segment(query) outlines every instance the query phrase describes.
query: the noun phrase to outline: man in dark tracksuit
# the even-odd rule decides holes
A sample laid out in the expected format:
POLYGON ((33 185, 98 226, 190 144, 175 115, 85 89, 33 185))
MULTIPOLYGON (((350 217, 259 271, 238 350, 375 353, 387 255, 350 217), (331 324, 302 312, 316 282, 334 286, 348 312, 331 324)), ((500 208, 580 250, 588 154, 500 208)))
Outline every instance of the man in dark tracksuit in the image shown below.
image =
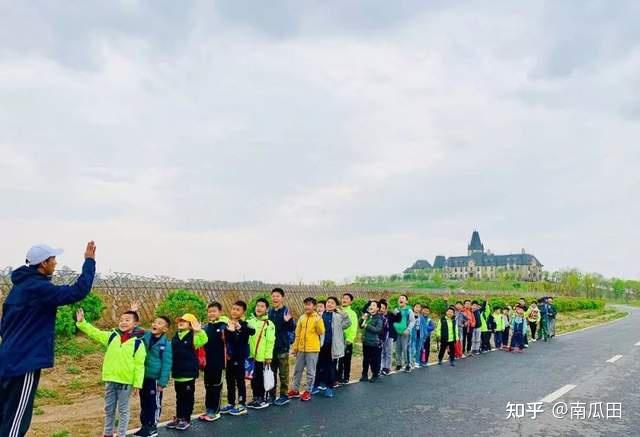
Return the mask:
POLYGON ((57 307, 79 301, 88 295, 91 290, 95 274, 95 245, 92 240, 86 247, 82 273, 73 285, 57 286, 51 283, 51 276, 55 272, 56 258, 63 251, 44 245, 37 245, 32 247, 27 254, 27 265, 19 268, 12 273, 13 286, 4 303, 2 318, 0 322, 0 336, 3 340, 0 344, 0 437, 21 437, 27 433, 31 423, 33 403, 40 377, 41 369, 54 367, 54 357, 55 324, 57 307))

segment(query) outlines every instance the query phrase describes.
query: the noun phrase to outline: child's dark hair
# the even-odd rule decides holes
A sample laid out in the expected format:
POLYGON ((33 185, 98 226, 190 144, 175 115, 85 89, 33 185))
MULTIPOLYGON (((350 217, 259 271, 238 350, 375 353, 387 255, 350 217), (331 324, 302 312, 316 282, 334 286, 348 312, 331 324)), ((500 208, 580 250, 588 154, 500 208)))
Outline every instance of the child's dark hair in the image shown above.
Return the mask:
POLYGON ((388 304, 387 300, 383 298, 379 300, 379 304, 382 305, 388 306, 388 304))
POLYGON ((406 297, 404 298, 408 301, 409 300, 407 295, 405 294, 401 294, 400 293, 399 298, 402 297, 406 297))
POLYGON ((271 292, 271 294, 276 293, 280 294, 283 298, 285 294, 285 293, 283 289, 278 287, 275 287, 271 292))
MULTIPOLYGON (((317 305, 322 304, 322 305, 326 305, 326 300, 318 300, 316 303, 317 305)), ((305 301, 306 303, 306 300, 305 301)))
POLYGON ((140 321, 138 313, 134 311, 130 310, 129 311, 125 311, 122 315, 131 315, 136 323, 140 321))
POLYGON ((332 300, 333 300, 337 307, 339 305, 337 297, 333 296, 331 296, 327 298, 327 301, 332 300))
POLYGON ((166 316, 158 316, 158 318, 163 320, 167 325, 167 327, 171 327, 171 323, 170 319, 166 316))
POLYGON ((369 301, 367 305, 367 308, 368 310, 371 305, 372 304, 376 304, 376 306, 379 310, 380 306, 380 305, 379 301, 374 300, 370 300, 372 301, 369 301))
POLYGON ((212 301, 212 302, 208 304, 207 309, 213 308, 217 308, 220 312, 223 309, 222 304, 216 301, 212 301))
POLYGON ((473 306, 474 303, 475 305, 479 305, 479 302, 477 300, 474 300, 471 302, 473 306))
POLYGON ((312 297, 308 297, 303 300, 303 302, 304 304, 311 303, 314 305, 318 304, 317 303, 316 299, 312 297))
POLYGON ((451 310, 455 312, 455 307, 453 306, 449 306, 447 309, 448 310, 446 311, 451 310))
POLYGON ((352 302, 354 300, 354 296, 350 293, 345 293, 344 292, 343 297, 346 296, 348 296, 352 302))
POLYGON ((456 304, 461 304, 462 305, 463 304, 462 301, 455 301, 457 302, 454 304, 458 305, 456 304))
POLYGON ((467 299, 464 301, 464 304, 469 303, 471 303, 471 300, 467 299))
POLYGON ((428 305, 424 305, 423 304, 422 309, 429 309, 427 310, 431 311, 430 307, 428 305))
POLYGON ((267 299, 263 298, 260 298, 256 300, 256 307, 258 303, 264 303, 268 309, 269 307, 269 303, 267 299))
POLYGON ((232 305, 237 306, 238 306, 242 308, 244 312, 247 308, 247 304, 244 301, 240 300, 238 300, 232 305))

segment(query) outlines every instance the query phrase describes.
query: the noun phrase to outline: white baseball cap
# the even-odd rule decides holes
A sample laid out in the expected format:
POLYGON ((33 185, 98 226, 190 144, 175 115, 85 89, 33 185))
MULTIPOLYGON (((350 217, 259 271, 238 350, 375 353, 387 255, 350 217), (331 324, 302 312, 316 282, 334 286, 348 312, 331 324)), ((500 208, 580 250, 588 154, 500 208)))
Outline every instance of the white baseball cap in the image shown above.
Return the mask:
POLYGON ((55 249, 45 244, 39 244, 31 247, 27 253, 26 258, 27 263, 32 266, 37 265, 48 259, 50 257, 57 256, 63 253, 63 249, 55 249))

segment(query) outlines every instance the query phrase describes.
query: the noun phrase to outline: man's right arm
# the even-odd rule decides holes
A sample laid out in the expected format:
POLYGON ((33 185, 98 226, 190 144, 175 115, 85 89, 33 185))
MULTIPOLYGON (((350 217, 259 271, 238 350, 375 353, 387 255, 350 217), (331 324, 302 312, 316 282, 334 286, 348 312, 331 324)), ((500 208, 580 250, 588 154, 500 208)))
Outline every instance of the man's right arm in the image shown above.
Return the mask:
POLYGON ((41 302, 56 306, 61 306, 77 302, 83 299, 90 293, 93 283, 95 275, 95 260, 91 258, 87 258, 84 262, 81 274, 73 285, 66 285, 58 286, 46 281, 46 285, 41 288, 41 292, 38 298, 41 302))

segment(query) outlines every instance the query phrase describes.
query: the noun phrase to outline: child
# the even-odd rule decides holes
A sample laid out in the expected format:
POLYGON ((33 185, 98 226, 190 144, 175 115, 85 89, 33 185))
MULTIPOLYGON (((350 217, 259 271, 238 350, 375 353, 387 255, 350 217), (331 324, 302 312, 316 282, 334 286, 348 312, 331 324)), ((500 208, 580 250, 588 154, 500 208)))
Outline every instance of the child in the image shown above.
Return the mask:
POLYGON ((454 307, 450 306, 446 311, 445 315, 439 321, 437 329, 437 336, 440 340, 440 348, 438 356, 438 365, 441 365, 446 350, 448 350, 450 361, 450 365, 454 368, 455 354, 455 342, 458 338, 457 326, 454 319, 455 309, 454 307))
POLYGON ((471 305, 473 315, 475 322, 475 326, 473 329, 472 334, 471 353, 476 356, 480 355, 481 343, 482 322, 481 313, 482 315, 481 307, 478 302, 474 300, 471 305))
MULTIPOLYGON (((435 329, 435 324, 430 316, 430 309, 427 305, 422 308, 422 316, 425 321, 426 330, 425 333, 425 339, 424 341, 420 359, 420 363, 422 367, 428 367, 428 363, 430 351, 431 334, 435 329)), ((457 329, 457 332, 460 333, 460 329, 457 329)))
POLYGON ((272 365, 271 365, 277 385, 278 379, 280 384, 280 396, 276 399, 276 386, 271 390, 268 401, 273 400, 273 404, 277 406, 283 406, 290 402, 287 395, 289 384, 289 356, 290 348, 295 332, 295 321, 289 308, 284 305, 284 290, 281 288, 274 288, 271 293, 273 307, 269 309, 269 319, 274 323, 276 335, 272 365))
POLYGON ((347 316, 351 322, 350 326, 345 331, 345 347, 344 356, 338 360, 338 381, 342 384, 348 384, 350 380, 351 363, 353 351, 353 345, 355 341, 358 329, 358 317, 355 311, 351 307, 354 297, 351 293, 345 293, 342 297, 342 310, 347 316))
POLYGON ((527 332, 527 323, 524 314, 524 310, 522 306, 518 305, 516 307, 516 313, 511 322, 511 326, 512 336, 509 351, 515 351, 514 348, 518 347, 518 352, 523 352, 524 348, 524 338, 526 338, 527 332))
POLYGON ((172 370, 176 395, 176 415, 173 420, 166 425, 168 429, 185 430, 191 426, 191 421, 195 400, 195 381, 199 376, 199 363, 197 350, 205 345, 208 341, 207 334, 203 331, 200 323, 193 314, 187 313, 176 319, 178 330, 172 340, 173 363, 172 370))
POLYGON ((381 354, 381 375, 389 375, 391 371, 393 348, 393 343, 394 339, 392 335, 394 332, 392 325, 395 320, 392 314, 388 314, 388 302, 384 299, 379 300, 380 312, 383 322, 383 329, 380 336, 382 345, 381 354))
POLYGON ((504 325, 504 329, 502 337, 502 350, 509 350, 509 337, 511 322, 511 308, 507 305, 502 311, 502 317, 504 325))
POLYGON ((537 325, 541 318, 539 310, 535 301, 532 302, 529 308, 525 313, 525 316, 528 322, 531 334, 531 342, 537 342, 536 335, 537 325))
POLYGON ((539 299, 539 303, 538 307, 540 316, 540 329, 538 333, 538 340, 548 341, 549 335, 549 318, 548 316, 550 307, 548 303, 547 297, 542 297, 544 298, 539 299))
POLYGON ((226 365, 226 372, 227 396, 228 404, 220 410, 220 414, 229 414, 235 416, 247 415, 246 404, 245 361, 248 357, 249 349, 249 337, 255 333, 255 329, 249 326, 243 319, 247 307, 245 301, 239 300, 232 305, 230 313, 231 317, 225 330, 225 344, 227 356, 226 365))
POLYGON ((494 340, 494 344, 496 349, 502 349, 502 342, 505 325, 504 320, 502 316, 502 309, 498 305, 494 310, 490 318, 490 325, 492 329, 494 340))
POLYGON ((359 381, 363 382, 367 381, 374 383, 379 379, 381 358, 381 349, 380 334, 383 328, 383 321, 382 317, 379 313, 379 305, 377 301, 371 301, 362 317, 361 327, 363 330, 362 340, 363 344, 363 353, 362 376, 359 381), (369 367, 371 367, 372 377, 369 381, 368 376, 369 367))
POLYGON ((130 414, 129 402, 131 393, 142 388, 144 379, 146 352, 142 338, 144 332, 135 328, 140 319, 135 311, 128 311, 122 314, 117 329, 110 331, 100 331, 85 320, 83 309, 78 309, 76 313, 76 327, 90 338, 106 347, 102 371, 102 379, 105 383, 105 420, 103 436, 113 436, 117 408, 118 414, 118 424, 117 437, 126 437, 130 414))
POLYGON ((315 311, 316 300, 312 297, 308 297, 303 300, 304 306, 304 313, 297 322, 295 340, 293 346, 293 353, 296 357, 294 376, 292 387, 288 394, 289 398, 301 397, 301 401, 311 401, 311 390, 314 382, 316 366, 320 349, 320 336, 324 335, 325 331, 323 320, 315 311), (302 374, 306 367, 307 381, 306 389, 301 396, 299 390, 302 374))
POLYGON ((316 310, 319 316, 323 317, 322 316, 326 309, 325 307, 326 303, 326 300, 321 300, 317 301, 317 306, 316 310))
POLYGON ((337 384, 337 370, 338 360, 344 357, 346 345, 345 344, 346 331, 351 325, 351 321, 348 315, 343 311, 338 308, 338 302, 336 297, 329 297, 326 301, 325 311, 322 315, 323 324, 325 329, 318 358, 318 362, 319 372, 316 377, 319 390, 324 390, 325 397, 333 398, 333 389, 337 384))
MULTIPOLYGON (((464 311, 464 307, 462 301, 457 301, 455 304, 455 309, 454 318, 456 322, 457 331, 459 336, 464 340, 463 334, 465 329, 465 326, 467 322, 467 317, 464 311)), ((462 352, 464 355, 464 342, 463 340, 462 348, 462 352)))
POLYGON ((222 315, 222 304, 215 301, 209 304, 207 308, 207 314, 208 322, 204 329, 205 333, 207 334, 208 340, 205 346, 206 364, 204 371, 205 401, 206 412, 199 416, 199 420, 210 422, 220 419, 220 405, 222 386, 222 376, 225 365, 225 332, 229 319, 222 315))
POLYGON ((410 333, 415 325, 415 318, 412 310, 407 307, 408 301, 408 297, 404 294, 399 296, 398 301, 399 306, 394 312, 398 319, 393 325, 393 327, 396 331, 397 335, 396 346, 396 371, 400 370, 404 367, 404 372, 411 372, 411 367, 409 363, 409 349, 410 333))
POLYGON ((145 372, 143 384, 140 394, 140 402, 141 406, 140 419, 142 428, 133 435, 140 437, 154 437, 158 435, 157 426, 160 417, 163 393, 168 384, 172 366, 172 350, 171 343, 166 334, 171 325, 170 318, 161 315, 153 321, 150 332, 145 332, 143 339, 146 349, 145 372))
POLYGON ((416 303, 413 307, 413 313, 415 321, 414 328, 410 331, 409 352, 409 364, 411 368, 419 368, 419 366, 423 345, 424 339, 426 335, 426 322, 421 314, 422 310, 422 304, 416 303))
POLYGON ((548 315, 549 322, 548 329, 549 337, 552 338, 555 336, 555 331, 556 317, 558 312, 556 307, 553 302, 553 297, 548 297, 547 301, 549 306, 548 315))
POLYGON ((491 315, 491 306, 486 299, 484 300, 480 308, 481 328, 480 327, 481 335, 481 348, 480 352, 483 354, 491 351, 491 342, 490 344, 491 334, 492 334, 489 325, 488 320, 491 315))
POLYGON ((475 328, 476 322, 475 316, 472 308, 472 304, 470 300, 465 300, 462 311, 465 317, 464 328, 462 332, 463 348, 463 353, 470 357, 471 354, 472 347, 473 333, 475 328))
POLYGON ((246 406, 249 408, 256 409, 268 408, 269 404, 266 400, 264 386, 264 372, 265 366, 270 366, 272 361, 275 342, 275 325, 268 319, 268 312, 269 304, 267 300, 263 298, 259 298, 256 302, 253 318, 249 320, 248 325, 255 330, 249 339, 250 347, 250 355, 254 362, 254 369, 251 384, 254 400, 246 406))

